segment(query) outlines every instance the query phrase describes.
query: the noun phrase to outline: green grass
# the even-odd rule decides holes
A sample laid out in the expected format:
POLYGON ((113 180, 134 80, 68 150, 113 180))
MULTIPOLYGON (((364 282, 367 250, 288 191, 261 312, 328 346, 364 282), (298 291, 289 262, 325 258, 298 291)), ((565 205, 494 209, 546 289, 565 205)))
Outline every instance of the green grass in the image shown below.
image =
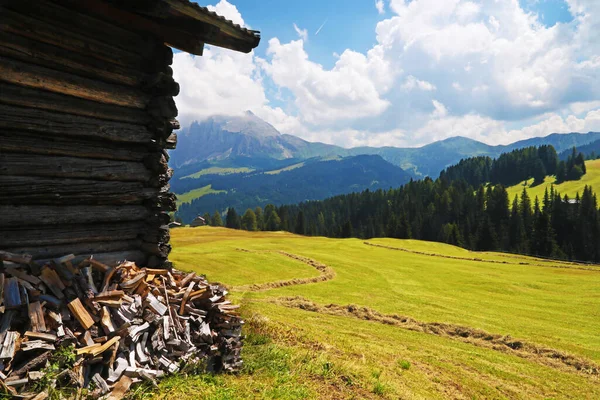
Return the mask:
POLYGON ((586 161, 586 166, 587 172, 579 181, 567 181, 557 185, 554 176, 547 176, 543 184, 538 185, 531 187, 533 183, 533 179, 519 183, 520 184, 507 188, 511 203, 517 193, 520 197, 524 187, 526 187, 529 195, 533 200, 536 196, 542 201, 546 188, 549 192, 552 184, 556 190, 558 190, 561 196, 568 195, 570 199, 575 197, 578 192, 581 195, 585 186, 591 186, 595 192, 600 192, 600 160, 594 160, 586 161))
POLYGON ((247 173, 252 172, 255 170, 247 167, 233 168, 210 167, 189 175, 182 177, 182 179, 196 179, 201 177, 205 175, 227 175, 239 173, 247 173))
POLYGON ((265 172, 265 174, 270 175, 275 175, 281 173, 281 172, 290 171, 304 166, 306 164, 303 162, 295 164, 279 169, 265 172))
POLYGON ((579 373, 563 365, 551 366, 540 361, 454 339, 346 316, 321 313, 283 306, 278 300, 283 297, 301 296, 322 306, 330 304, 366 306, 381 313, 403 315, 425 322, 451 323, 512 337, 571 354, 591 362, 600 363, 600 268, 580 266, 495 253, 476 253, 444 244, 379 238, 370 243, 406 249, 412 252, 369 246, 357 239, 308 238, 285 233, 247 232, 204 227, 192 229, 183 228, 172 231, 174 250, 171 257, 177 267, 206 274, 209 279, 233 286, 232 300, 242 304, 243 315, 250 321, 245 332, 262 340, 252 339, 243 351, 247 366, 238 377, 216 376, 173 377, 161 382, 157 398, 196 398, 214 399, 243 398, 397 398, 417 399, 492 398, 521 399, 600 398, 598 377, 579 373), (282 256, 278 251, 284 251, 313 259, 328 265, 337 275, 330 281, 255 292, 239 290, 234 286, 312 276, 318 273, 305 264, 282 256))
POLYGON ((213 190, 212 185, 208 185, 201 188, 195 189, 191 191, 181 194, 177 194, 177 206, 186 203, 190 203, 194 200, 206 195, 211 194, 225 193, 227 191, 219 190, 213 190))

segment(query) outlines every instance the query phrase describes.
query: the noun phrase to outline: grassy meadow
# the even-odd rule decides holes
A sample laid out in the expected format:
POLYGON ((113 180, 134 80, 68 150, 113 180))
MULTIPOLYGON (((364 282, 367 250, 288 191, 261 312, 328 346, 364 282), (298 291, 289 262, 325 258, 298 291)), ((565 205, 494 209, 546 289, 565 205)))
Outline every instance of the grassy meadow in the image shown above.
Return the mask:
POLYGON ((562 196, 567 195, 571 198, 575 198, 577 193, 581 194, 585 186, 591 186, 596 194, 600 191, 600 159, 586 161, 586 168, 587 172, 579 181, 567 181, 560 184, 555 184, 555 176, 546 176, 543 184, 537 185, 532 187, 533 179, 526 181, 508 188, 509 200, 512 202, 516 194, 521 195, 524 187, 527 188, 529 196, 534 200, 536 196, 542 201, 546 188, 549 192, 552 185, 562 196))
POLYGON ((201 188, 195 189, 186 193, 177 195, 177 206, 178 206, 184 203, 190 203, 194 200, 208 194, 216 194, 225 192, 226 191, 212 189, 212 185, 208 185, 201 188))
POLYGON ((210 280, 228 285, 233 302, 241 303, 248 336, 244 350, 245 367, 238 376, 180 375, 163 380, 157 389, 142 386, 133 394, 135 398, 212 399, 361 399, 365 398, 414 399, 600 399, 599 363, 600 358, 600 267, 556 262, 496 253, 476 253, 444 244, 392 239, 336 239, 303 237, 281 232, 249 232, 203 227, 172 230, 173 253, 171 257, 177 268, 206 274, 210 280), (322 282, 310 283, 320 273, 307 259, 326 265, 334 272, 333 278, 322 282), (263 284, 252 289, 252 284, 263 284))

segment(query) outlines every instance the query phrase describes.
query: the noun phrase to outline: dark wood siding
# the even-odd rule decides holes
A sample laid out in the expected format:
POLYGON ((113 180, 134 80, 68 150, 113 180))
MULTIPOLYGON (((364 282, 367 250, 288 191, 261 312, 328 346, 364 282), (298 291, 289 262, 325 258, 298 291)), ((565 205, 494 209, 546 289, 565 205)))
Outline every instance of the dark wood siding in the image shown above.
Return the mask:
POLYGON ((136 31, 91 14, 80 8, 67 7, 61 0, 41 1, 25 1, 3 2, 1 7, 0 45, 0 250, 31 253, 36 258, 50 258, 71 253, 81 256, 93 255, 108 262, 126 258, 153 267, 164 263, 170 250, 167 213, 175 208, 174 195, 169 192, 168 182, 171 175, 166 149, 174 147, 177 111, 173 99, 180 89, 172 77, 172 50, 151 34, 136 31))

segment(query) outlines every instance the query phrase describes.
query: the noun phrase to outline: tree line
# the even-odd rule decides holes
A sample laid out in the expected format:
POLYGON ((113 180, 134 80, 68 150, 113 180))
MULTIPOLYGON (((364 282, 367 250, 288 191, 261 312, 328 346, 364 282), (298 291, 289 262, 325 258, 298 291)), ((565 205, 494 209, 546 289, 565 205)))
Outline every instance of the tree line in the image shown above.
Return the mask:
MULTIPOLYGON (((541 199, 529 197, 527 190, 511 199, 502 183, 491 185, 484 184, 474 185, 470 182, 493 171, 484 166, 495 162, 482 157, 462 161, 462 169, 449 169, 436 180, 429 178, 411 182, 399 188, 386 190, 366 191, 337 196, 321 201, 313 201, 292 205, 275 206, 270 204, 263 208, 248 209, 242 216, 233 208, 228 208, 223 222, 219 212, 204 217, 210 224, 237 229, 274 231, 283 230, 304 235, 343 238, 355 237, 360 238, 389 237, 443 242, 478 251, 502 251, 564 259, 599 262, 600 258, 600 219, 597 199, 591 188, 586 186, 582 194, 572 199, 551 187, 541 199), (473 165, 472 174, 466 174, 468 165, 473 165)), ((532 149, 526 152, 516 153, 515 163, 524 163, 523 159, 534 158, 532 149)), ((579 166, 579 154, 574 153, 574 159, 565 161, 565 167, 579 166)), ((552 151, 548 148, 548 153, 537 152, 539 159, 553 159, 552 151)), ((504 162, 497 169, 517 171, 504 162)))
POLYGON ((505 186, 511 186, 534 177, 534 185, 541 184, 547 175, 556 175, 558 184, 568 180, 579 180, 586 172, 584 155, 573 148, 572 153, 566 161, 561 161, 554 147, 550 145, 543 145, 538 147, 533 146, 516 150, 502 154, 496 159, 484 156, 470 158, 461 160, 458 164, 447 168, 441 172, 440 177, 449 181, 464 180, 471 185, 476 186, 487 183, 495 184, 501 184, 505 186))

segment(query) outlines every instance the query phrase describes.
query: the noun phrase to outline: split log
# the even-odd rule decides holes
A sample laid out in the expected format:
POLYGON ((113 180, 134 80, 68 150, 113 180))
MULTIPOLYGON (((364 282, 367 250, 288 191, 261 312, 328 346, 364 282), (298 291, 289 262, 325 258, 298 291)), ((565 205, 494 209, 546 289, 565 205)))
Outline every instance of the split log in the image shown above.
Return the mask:
POLYGON ((3 291, 3 297, 4 305, 7 310, 20 307, 22 304, 20 293, 19 286, 18 278, 13 277, 11 278, 5 279, 3 291))
POLYGON ((40 302, 34 302, 29 304, 28 308, 28 312, 32 331, 35 332, 44 332, 47 330, 44 318, 44 314, 43 309, 40 302))
POLYGON ((4 334, 4 339, 2 343, 2 348, 0 352, 0 360, 12 359, 14 356, 16 350, 17 342, 20 336, 19 332, 13 331, 9 331, 4 334))
POLYGON ((84 329, 88 329, 94 325, 94 321, 79 299, 77 298, 69 303, 68 306, 71 311, 76 318, 84 329))

